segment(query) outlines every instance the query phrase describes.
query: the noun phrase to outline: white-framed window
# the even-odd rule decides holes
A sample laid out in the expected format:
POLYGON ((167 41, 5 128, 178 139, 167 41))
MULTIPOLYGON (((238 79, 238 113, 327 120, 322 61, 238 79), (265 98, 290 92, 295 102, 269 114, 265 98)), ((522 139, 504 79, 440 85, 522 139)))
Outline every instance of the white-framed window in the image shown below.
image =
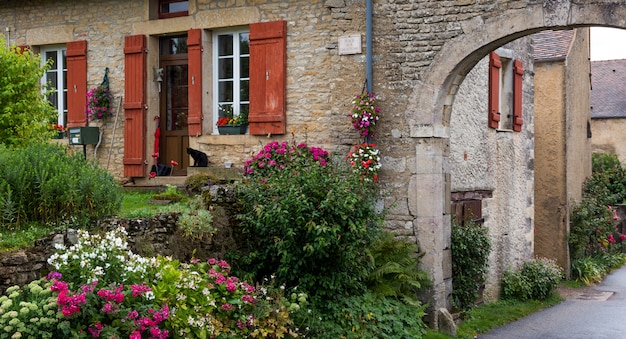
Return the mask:
POLYGON ((214 91, 213 96, 213 106, 217 114, 213 114, 213 125, 215 125, 218 119, 232 114, 232 117, 236 117, 242 114, 248 114, 250 97, 249 92, 250 48, 248 28, 239 30, 217 31, 213 33, 213 87, 214 91))
POLYGON ((67 125, 67 78, 66 55, 66 47, 63 45, 57 45, 53 46, 40 47, 40 54, 42 58, 42 63, 45 63, 49 60, 51 60, 51 68, 42 76, 42 84, 48 84, 51 91, 48 96, 48 100, 56 109, 58 113, 58 117, 57 124, 66 127, 67 125))

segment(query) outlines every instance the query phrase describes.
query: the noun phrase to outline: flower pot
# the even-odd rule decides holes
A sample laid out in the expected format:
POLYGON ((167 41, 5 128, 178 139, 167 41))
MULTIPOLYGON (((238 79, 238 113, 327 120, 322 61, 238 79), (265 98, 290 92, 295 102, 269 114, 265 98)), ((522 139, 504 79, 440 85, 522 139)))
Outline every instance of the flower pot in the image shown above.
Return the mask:
POLYGON ((245 134, 248 126, 246 125, 221 125, 223 126, 218 126, 218 130, 220 135, 230 135, 241 134, 245 134))
POLYGON ((53 136, 53 139, 63 139, 65 136, 65 132, 63 131, 57 131, 57 134, 53 136))

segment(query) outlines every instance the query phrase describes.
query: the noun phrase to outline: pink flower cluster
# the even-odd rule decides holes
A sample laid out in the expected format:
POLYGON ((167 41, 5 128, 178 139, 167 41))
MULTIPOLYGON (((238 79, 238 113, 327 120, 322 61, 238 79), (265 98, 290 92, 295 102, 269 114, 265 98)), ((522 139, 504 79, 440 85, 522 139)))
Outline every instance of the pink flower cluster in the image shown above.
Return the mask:
POLYGON ((321 148, 313 147, 308 147, 305 143, 301 143, 295 146, 289 144, 285 141, 282 142, 274 141, 265 145, 261 151, 251 159, 246 160, 244 168, 244 175, 265 177, 269 175, 273 172, 280 171, 293 164, 309 165, 308 162, 316 162, 321 166, 326 166, 329 160, 329 156, 328 152, 321 148))
MULTIPOLYGON (((115 288, 109 289, 102 288, 95 293, 105 304, 99 310, 108 315, 102 318, 114 321, 116 315, 119 315, 122 323, 130 321, 134 326, 128 338, 140 339, 144 333, 148 333, 150 339, 158 339, 167 338, 169 334, 167 330, 161 330, 158 325, 166 320, 170 315, 168 306, 166 305, 160 310, 149 309, 146 316, 141 316, 138 310, 122 306, 124 302, 129 299, 127 293, 134 297, 139 297, 152 290, 143 283, 142 285, 130 285, 130 291, 124 290, 124 286, 120 285, 115 288)), ((57 272, 52 272, 46 277, 54 282, 50 287, 51 291, 58 293, 57 302, 62 313, 66 317, 81 313, 81 305, 83 308, 92 307, 100 303, 96 299, 87 297, 89 293, 93 293, 98 282, 96 281, 92 283, 84 285, 76 292, 69 291, 68 283, 61 281, 61 275, 57 272), (95 305, 87 304, 88 300, 95 305)), ((92 337, 98 338, 107 325, 97 321, 87 328, 92 337)), ((90 313, 90 310, 86 310, 85 313, 90 313)))
POLYGON ((106 119, 112 115, 111 108, 111 103, 113 98, 108 86, 100 85, 89 90, 86 95, 87 99, 86 115, 87 115, 89 120, 99 119, 106 119))
MULTIPOLYGON (((236 276, 227 276, 230 270, 230 265, 226 262, 222 260, 217 260, 212 258, 206 261, 213 267, 208 270, 208 277, 214 281, 215 285, 210 283, 207 285, 211 288, 217 287, 217 290, 224 289, 232 295, 226 299, 231 300, 234 298, 240 299, 243 304, 256 304, 256 300, 252 295, 255 291, 255 287, 245 282, 240 281, 236 276)), ((218 307, 223 311, 231 311, 234 309, 234 305, 230 302, 226 302, 218 307)), ((240 323, 248 327, 252 325, 251 320, 244 323, 240 323)))
POLYGON ((352 102, 353 108, 351 112, 352 113, 347 116, 351 118, 354 128, 359 131, 362 137, 375 136, 373 128, 379 119, 380 108, 376 105, 376 99, 374 94, 368 92, 361 95, 357 95, 352 102))
POLYGON ((64 316, 68 317, 80 312, 82 305, 86 304, 86 292, 84 291, 81 293, 76 294, 70 293, 67 283, 56 279, 50 287, 51 291, 58 292, 57 303, 61 311, 64 316))

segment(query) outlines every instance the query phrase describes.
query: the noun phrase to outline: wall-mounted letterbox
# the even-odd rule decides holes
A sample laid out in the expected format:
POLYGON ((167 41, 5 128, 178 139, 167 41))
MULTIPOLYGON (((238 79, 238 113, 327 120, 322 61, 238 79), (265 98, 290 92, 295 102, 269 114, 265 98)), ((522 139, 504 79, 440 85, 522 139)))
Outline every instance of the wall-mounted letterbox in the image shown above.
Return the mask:
POLYGON ((75 127, 69 128, 69 145, 83 145, 92 144, 94 145, 98 143, 99 139, 99 127, 89 127, 86 126, 82 127, 75 127))

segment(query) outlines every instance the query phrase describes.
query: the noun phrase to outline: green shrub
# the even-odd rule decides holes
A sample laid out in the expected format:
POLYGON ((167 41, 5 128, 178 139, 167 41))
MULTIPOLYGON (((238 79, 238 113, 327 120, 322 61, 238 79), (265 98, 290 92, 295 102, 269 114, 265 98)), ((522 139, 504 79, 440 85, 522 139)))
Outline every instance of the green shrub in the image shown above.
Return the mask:
POLYGON ((502 281, 503 299, 514 299, 522 301, 531 300, 546 300, 556 289, 563 276, 563 270, 552 260, 544 258, 537 258, 526 262, 517 270, 507 270, 504 274, 502 281))
POLYGON ((50 124, 56 122, 55 110, 47 100, 47 94, 40 84, 41 78, 49 67, 49 63, 42 67, 40 56, 30 51, 21 52, 14 46, 8 47, 4 39, 0 38, 0 80, 0 144, 11 147, 40 142, 49 140, 57 131, 51 129, 50 124))
POLYGON ((341 166, 328 160, 328 154, 323 150, 301 144, 297 146, 274 142, 269 144, 253 159, 248 161, 246 166, 247 180, 238 188, 238 197, 242 212, 238 217, 249 251, 240 256, 243 271, 251 273, 257 280, 274 275, 277 283, 305 290, 309 295, 332 297, 346 293, 365 291, 364 279, 368 269, 366 250, 379 235, 382 215, 375 213, 374 204, 378 196, 372 184, 361 181, 347 166, 341 166))
POLYGON ((68 151, 65 147, 48 144, 35 144, 21 149, 9 149, 0 145, 0 211, 4 227, 18 226, 25 222, 57 223, 66 220, 76 220, 83 221, 114 214, 120 207, 122 196, 120 187, 114 181, 112 176, 93 162, 86 161, 82 154, 68 151))
POLYGON ((417 256, 418 250, 417 244, 411 243, 404 239, 399 239, 392 233, 388 232, 384 232, 382 236, 374 242, 370 249, 373 269, 366 278, 368 290, 386 297, 392 297, 405 302, 410 305, 415 305, 418 303, 417 296, 417 291, 431 284, 426 271, 419 269, 419 260, 423 255, 417 256))
POLYGON ((324 307, 314 307, 311 311, 304 314, 298 313, 294 315, 295 322, 305 324, 307 330, 306 337, 323 339, 328 338, 350 338, 354 339, 373 338, 421 338, 425 332, 426 326, 423 322, 425 306, 417 307, 405 304, 393 298, 386 298, 376 294, 369 292, 363 295, 347 297, 337 296, 324 307))
POLYGON ((451 241, 453 285, 452 302, 454 307, 462 309, 466 309, 472 306, 476 301, 478 297, 478 291, 484 283, 488 265, 488 257, 491 250, 491 245, 488 233, 488 229, 479 224, 470 222, 462 226, 453 221, 451 236, 451 241))
POLYGON ((601 205, 613 205, 621 203, 626 199, 626 172, 619 160, 616 154, 610 153, 592 153, 592 177, 586 182, 585 189, 585 193, 598 197, 601 205))
POLYGON ((574 205, 570 217, 570 231, 568 242, 570 249, 570 255, 573 261, 600 254, 607 251, 614 253, 622 250, 620 244, 626 237, 616 232, 616 227, 618 223, 618 219, 612 206, 623 202, 626 197, 626 172, 615 154, 608 154, 594 153, 592 159, 593 169, 592 176, 585 181, 583 189, 583 196, 580 202, 574 205))

